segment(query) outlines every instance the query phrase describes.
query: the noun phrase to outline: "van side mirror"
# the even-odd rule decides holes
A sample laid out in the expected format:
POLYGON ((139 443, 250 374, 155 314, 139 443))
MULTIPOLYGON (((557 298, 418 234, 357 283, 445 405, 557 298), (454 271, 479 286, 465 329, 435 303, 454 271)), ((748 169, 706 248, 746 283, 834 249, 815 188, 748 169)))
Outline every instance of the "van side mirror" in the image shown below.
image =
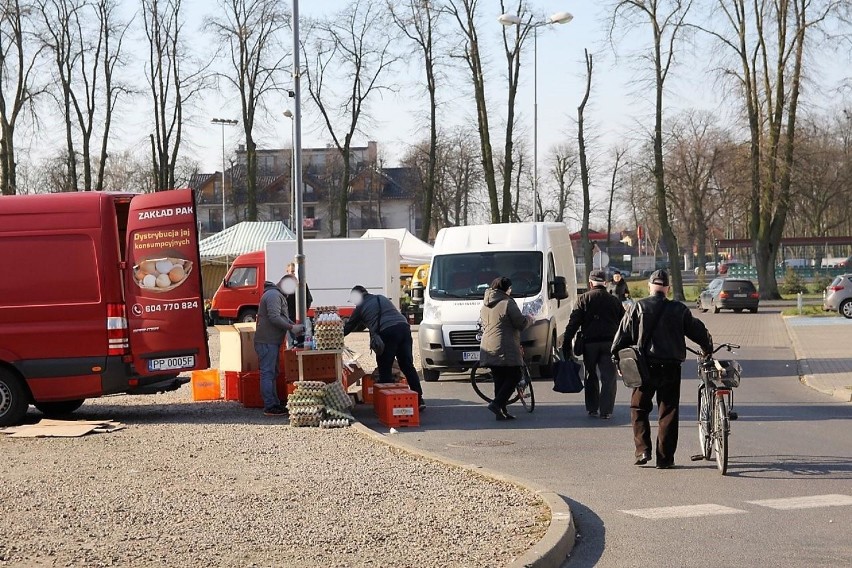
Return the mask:
POLYGON ((567 283, 566 278, 561 276, 556 276, 553 281, 549 283, 549 296, 558 300, 564 300, 568 298, 567 283))
POLYGON ((229 288, 229 282, 227 278, 227 277, 223 279, 223 281, 222 286, 225 288, 229 288))

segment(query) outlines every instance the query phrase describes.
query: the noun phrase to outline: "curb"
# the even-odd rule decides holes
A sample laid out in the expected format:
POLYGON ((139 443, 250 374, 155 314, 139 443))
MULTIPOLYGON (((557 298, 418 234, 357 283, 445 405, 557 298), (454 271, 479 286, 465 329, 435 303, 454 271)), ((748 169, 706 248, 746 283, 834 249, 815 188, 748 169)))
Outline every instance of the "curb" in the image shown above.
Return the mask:
POLYGON ((796 336, 791 330, 786 317, 783 320, 797 360, 798 373, 801 383, 814 390, 843 402, 852 402, 852 392, 847 389, 841 389, 825 387, 822 384, 811 371, 808 359, 804 354, 796 336))
POLYGON ((471 464, 450 459, 428 451, 422 450, 378 432, 358 421, 351 426, 362 434, 379 442, 414 455, 445 465, 461 469, 471 473, 518 486, 539 496, 551 511, 551 518, 549 526, 545 534, 535 545, 509 564, 509 568, 560 568, 567 560, 575 544, 576 528, 569 506, 562 497, 552 491, 534 486, 530 482, 471 464))

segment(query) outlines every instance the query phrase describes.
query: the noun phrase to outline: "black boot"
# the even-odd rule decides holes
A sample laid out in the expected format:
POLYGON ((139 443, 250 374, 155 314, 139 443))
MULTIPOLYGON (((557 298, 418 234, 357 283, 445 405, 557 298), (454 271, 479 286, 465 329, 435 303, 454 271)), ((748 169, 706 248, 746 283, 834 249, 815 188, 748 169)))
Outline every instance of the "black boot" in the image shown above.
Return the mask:
POLYGON ((506 406, 505 405, 500 408, 501 412, 505 419, 510 420, 512 420, 516 418, 515 416, 511 415, 508 411, 506 406))

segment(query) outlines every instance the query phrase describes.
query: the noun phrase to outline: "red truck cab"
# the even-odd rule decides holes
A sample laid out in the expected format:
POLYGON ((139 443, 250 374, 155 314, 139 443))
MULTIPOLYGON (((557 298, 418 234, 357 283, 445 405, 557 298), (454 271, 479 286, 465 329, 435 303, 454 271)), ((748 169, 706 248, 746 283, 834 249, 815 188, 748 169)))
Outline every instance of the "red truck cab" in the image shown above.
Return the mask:
POLYGON ((31 403, 47 414, 64 414, 77 409, 85 399, 118 393, 144 394, 176 389, 187 381, 177 374, 210 366, 202 299, 195 202, 192 190, 175 190, 145 195, 82 192, 0 197, 0 256, 7 272, 0 280, 0 426, 20 422, 31 403))
POLYGON ((238 256, 234 261, 230 269, 214 295, 211 303, 210 316, 211 323, 250 322, 256 321, 259 302, 262 295, 265 279, 265 251, 256 251, 238 256))

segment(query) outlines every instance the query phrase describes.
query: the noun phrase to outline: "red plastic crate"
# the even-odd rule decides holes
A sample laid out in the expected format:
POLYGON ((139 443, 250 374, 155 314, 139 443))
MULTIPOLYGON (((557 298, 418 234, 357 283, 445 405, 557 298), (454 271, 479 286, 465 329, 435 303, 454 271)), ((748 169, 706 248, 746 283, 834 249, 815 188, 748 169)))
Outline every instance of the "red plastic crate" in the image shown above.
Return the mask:
MULTIPOLYGON (((361 378, 362 392, 362 396, 364 404, 374 404, 374 388, 375 382, 372 375, 368 374, 361 378)), ((381 388, 385 388, 398 387, 407 388, 408 383, 404 377, 398 378, 396 383, 381 384, 381 388)))
POLYGON ((235 371, 225 371, 225 401, 240 401, 240 373, 235 371))
POLYGON ((263 408, 264 405, 260 390, 260 376, 259 371, 252 371, 250 372, 244 372, 239 374, 240 390, 240 402, 247 408, 263 408))
MULTIPOLYGON (((337 375, 337 356, 333 353, 327 353, 308 356, 302 358, 304 380, 309 381, 313 381, 334 382, 340 378, 337 375)), ((298 379, 298 368, 296 372, 298 379)))
POLYGON ((294 349, 287 349, 285 344, 279 352, 279 373, 285 376, 286 381, 290 382, 299 380, 298 360, 297 354, 298 350, 294 349))
POLYGON ((420 426, 419 415, 419 402, 417 393, 410 390, 381 389, 376 394, 376 410, 379 421, 387 427, 420 426))

